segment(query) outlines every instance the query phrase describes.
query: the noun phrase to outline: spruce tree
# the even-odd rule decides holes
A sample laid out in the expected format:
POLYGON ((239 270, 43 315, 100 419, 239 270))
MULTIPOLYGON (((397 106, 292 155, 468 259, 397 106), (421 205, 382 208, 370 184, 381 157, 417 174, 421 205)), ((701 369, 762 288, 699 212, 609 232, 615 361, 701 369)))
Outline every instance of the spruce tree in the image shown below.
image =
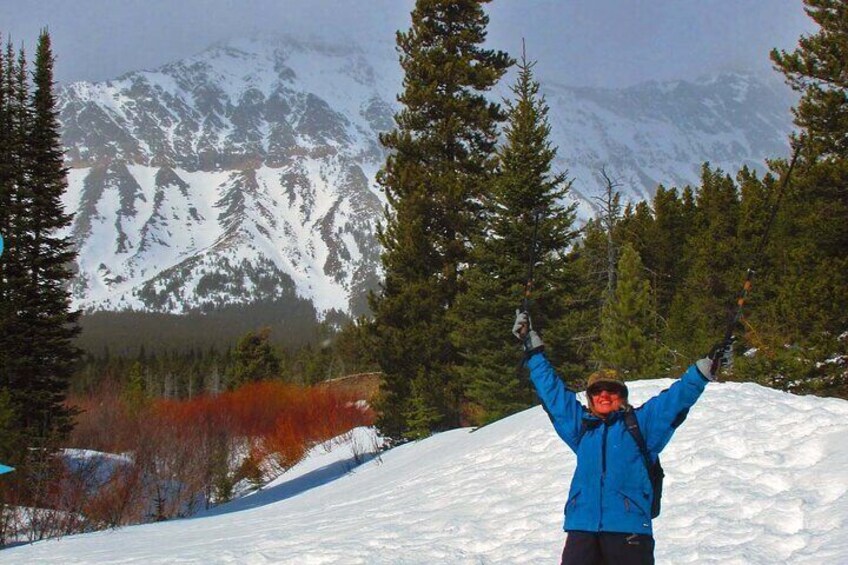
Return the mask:
POLYGON ((5 239, 5 250, 0 262, 2 266, 2 302, 0 306, 0 377, 8 395, 8 404, 15 417, 14 427, 21 438, 32 434, 26 425, 26 390, 28 382, 25 369, 34 363, 26 351, 31 333, 26 324, 25 309, 32 289, 26 274, 27 246, 26 222, 30 217, 29 185, 26 181, 24 158, 28 151, 26 146, 30 112, 28 83, 26 79, 26 59, 22 49, 17 55, 10 39, 6 46, 2 86, 3 95, 2 135, 5 142, 0 148, 0 172, 2 207, 3 234, 5 239))
POLYGON ((686 266, 686 277, 679 286, 672 302, 667 338, 670 345, 681 354, 680 362, 685 364, 708 351, 710 346, 722 338, 728 320, 732 314, 736 296, 744 274, 740 264, 737 234, 739 211, 738 189, 732 179, 720 170, 704 164, 702 168, 701 184, 696 195, 694 214, 690 224, 682 259, 686 266))
POLYGON ((848 139, 845 134, 848 129, 848 51, 848 0, 804 0, 806 14, 820 27, 815 34, 800 37, 798 48, 792 52, 773 50, 770 56, 778 69, 783 72, 791 87, 803 95, 794 111, 795 123, 802 129, 802 144, 805 158, 833 158, 844 159, 848 153, 848 139))
POLYGON ((570 187, 565 173, 553 173, 551 169, 557 152, 549 140, 548 106, 539 92, 540 86, 533 76, 534 64, 524 56, 519 64, 517 81, 511 88, 516 99, 506 102, 508 121, 505 130, 505 144, 497 151, 499 170, 491 191, 485 198, 486 228, 478 238, 471 254, 471 266, 466 275, 467 288, 457 299, 452 315, 455 321, 454 342, 464 361, 457 370, 467 396, 479 409, 471 416, 475 423, 484 424, 530 406, 534 399, 528 379, 514 370, 521 353, 517 341, 505 330, 522 300, 531 252, 534 257, 534 283, 531 290, 532 305, 531 314, 536 328, 548 328, 558 323, 567 288, 562 276, 562 257, 573 238, 574 205, 565 206, 563 202, 570 187), (530 250, 535 231, 535 249, 530 250))
POLYGON ((254 332, 252 330, 240 338, 233 353, 232 377, 230 381, 231 387, 236 388, 246 383, 279 377, 281 362, 270 341, 271 327, 264 327, 254 332))
MULTIPOLYGON (((6 59, 0 49, 0 234, 4 239, 4 247, 8 247, 11 228, 12 183, 11 172, 11 140, 9 124, 10 116, 10 107, 8 95, 7 81, 8 71, 6 59)), ((12 315, 12 306, 9 301, 8 278, 6 263, 10 255, 7 250, 4 255, 0 255, 0 382, 1 394, 6 394, 8 410, 12 410, 11 402, 8 398, 8 378, 1 376, 8 373, 8 360, 6 350, 6 343, 12 315)))
POLYGON ((598 342, 602 307, 614 294, 616 283, 617 265, 624 233, 622 221, 623 215, 619 188, 620 182, 613 178, 605 167, 598 172, 604 184, 604 192, 593 199, 598 203, 598 215, 584 226, 581 238, 566 257, 563 275, 569 282, 563 306, 564 316, 555 326, 553 332, 547 331, 544 338, 566 351, 567 355, 559 364, 561 372, 573 379, 572 387, 580 388, 585 375, 598 367, 593 355, 598 342))
POLYGON ((485 95, 507 70, 512 60, 503 52, 483 49, 488 19, 482 7, 489 0, 418 0, 412 13, 411 29, 397 34, 397 45, 404 74, 404 89, 398 99, 404 108, 395 116, 396 128, 380 138, 390 154, 377 179, 388 199, 385 223, 377 234, 382 246, 385 277, 380 293, 372 297, 379 361, 383 374, 378 425, 385 435, 395 438, 412 438, 459 425, 459 387, 452 375, 458 358, 449 338, 452 329, 447 315, 458 293, 463 267, 467 264, 470 238, 479 230, 480 201, 492 175, 498 122, 504 118, 500 106, 487 100, 485 95))
MULTIPOLYGON (((805 0, 806 12, 819 27, 816 33, 802 37, 794 52, 772 51, 772 59, 792 87, 802 95, 794 111, 796 124, 801 130, 792 143, 801 149, 796 169, 782 201, 769 253, 780 278, 775 306, 779 309, 778 316, 788 321, 786 337, 797 343, 834 347, 833 340, 848 329, 848 223, 848 0, 805 0)), ((773 164, 777 177, 786 169, 786 161, 778 161, 773 164)), ((847 340, 843 340, 842 348, 848 348, 847 340)), ((826 351, 820 351, 824 358, 830 354, 826 351)))
POLYGON ((664 353, 657 339, 657 317, 651 294, 650 284, 646 277, 640 257, 632 245, 626 243, 622 247, 617 269, 616 286, 614 293, 605 303, 601 314, 600 337, 595 356, 601 366, 616 368, 632 379, 645 378, 654 378, 661 373, 664 353))
POLYGON ((74 411, 63 403, 78 354, 71 340, 78 334, 77 313, 70 311, 67 285, 72 275, 70 267, 75 255, 71 240, 58 234, 70 224, 71 218, 64 210, 61 197, 66 187, 66 177, 53 86, 53 58, 49 36, 45 31, 39 36, 31 90, 23 50, 13 64, 11 48, 7 49, 4 81, 5 121, 11 150, 3 158, 6 165, 3 198, 10 203, 4 219, 8 224, 9 252, 3 256, 4 307, 2 311, 4 384, 7 388, 18 419, 18 427, 30 445, 41 445, 64 436, 71 428, 74 411))
POLYGON ((652 203, 654 221, 647 245, 651 250, 651 261, 648 267, 654 271, 656 284, 653 289, 656 297, 657 313, 663 319, 667 319, 672 299, 687 273, 684 259, 684 243, 691 227, 691 215, 687 213, 685 202, 676 189, 670 189, 660 186, 655 193, 652 203))

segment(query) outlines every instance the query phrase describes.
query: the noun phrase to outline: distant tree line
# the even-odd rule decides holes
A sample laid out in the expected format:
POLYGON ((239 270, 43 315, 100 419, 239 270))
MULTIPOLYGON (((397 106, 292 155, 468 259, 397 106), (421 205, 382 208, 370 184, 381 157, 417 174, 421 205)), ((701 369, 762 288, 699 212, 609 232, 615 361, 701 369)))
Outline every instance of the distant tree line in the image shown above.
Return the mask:
MULTIPOLYGON (((294 384, 309 385, 351 374, 377 371, 367 322, 362 320, 347 322, 341 329, 327 321, 315 324, 311 331, 300 336, 296 346, 275 336, 278 327, 263 326, 250 330, 222 344, 211 339, 192 342, 190 346, 177 343, 171 348, 148 348, 142 345, 131 353, 112 354, 108 348, 84 352, 71 381, 71 391, 79 395, 93 395, 104 381, 116 383, 129 394, 148 399, 191 399, 204 394, 214 395, 236 389, 245 384, 268 380, 276 380, 294 384)), ((136 315, 129 319, 149 320, 146 316, 136 315)), ((122 320, 126 314, 116 314, 116 320, 122 320)))
POLYGON ((185 352, 214 348, 221 351, 233 346, 238 339, 248 332, 263 327, 271 327, 272 342, 289 351, 316 342, 322 330, 320 326, 342 327, 351 321, 348 316, 334 311, 325 314, 321 322, 311 302, 301 299, 276 301, 264 300, 253 303, 228 305, 204 312, 176 314, 136 311, 98 311, 82 314, 79 321, 82 330, 75 343, 86 353, 96 357, 113 356, 134 358, 143 350, 148 354, 185 352))
POLYGON ((548 109, 526 55, 520 60, 512 98, 502 107, 485 96, 514 62, 506 53, 483 49, 488 19, 482 8, 489 0, 417 0, 409 30, 397 33, 397 50, 405 76, 394 130, 380 137, 390 154, 378 177, 389 203, 379 234, 386 279, 372 297, 374 349, 383 374, 378 424, 384 434, 403 441, 464 424, 484 424, 534 403, 525 375, 516 368, 522 354, 508 330, 528 286, 529 262, 535 261, 529 308, 536 327, 542 331, 551 359, 573 386, 598 366, 616 367, 632 378, 674 376, 720 340, 733 314, 746 269, 756 269, 743 323, 736 327, 736 361, 726 376, 803 392, 848 395, 848 146, 848 33, 846 0, 805 0, 808 15, 821 27, 817 34, 802 38, 795 52, 773 51, 772 61, 802 98, 794 112, 798 131, 790 140, 798 155, 791 179, 784 181, 790 163, 775 157, 764 177, 746 168, 731 174, 703 164, 699 186, 658 189, 650 202, 621 204, 615 171, 601 169, 605 192, 598 205, 598 217, 577 233, 573 209, 562 206, 570 188, 567 175, 550 170, 556 151, 549 141, 548 109), (762 237, 771 222, 769 239, 762 237))

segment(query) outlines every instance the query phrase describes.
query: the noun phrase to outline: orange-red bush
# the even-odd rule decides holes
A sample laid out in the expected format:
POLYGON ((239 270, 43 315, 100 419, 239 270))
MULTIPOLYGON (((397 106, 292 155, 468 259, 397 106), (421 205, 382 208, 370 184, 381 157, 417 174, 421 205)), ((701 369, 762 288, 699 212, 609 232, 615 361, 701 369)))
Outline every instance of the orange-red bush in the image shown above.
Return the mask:
MULTIPOLYGON (((234 391, 186 400, 151 400, 129 406, 118 384, 107 382, 93 395, 71 399, 71 403, 83 409, 71 440, 71 446, 115 453, 129 453, 131 463, 121 468, 85 500, 71 505, 89 518, 87 524, 115 525, 192 514, 200 505, 229 499, 238 480, 260 481, 264 461, 277 471, 288 469, 302 459, 311 446, 345 433, 354 427, 373 424, 374 414, 357 406, 354 395, 325 387, 308 388, 278 382, 266 381, 246 385, 234 391)), ((75 493, 87 493, 90 489, 76 486, 75 493)), ((73 481, 62 481, 73 486, 73 481)))

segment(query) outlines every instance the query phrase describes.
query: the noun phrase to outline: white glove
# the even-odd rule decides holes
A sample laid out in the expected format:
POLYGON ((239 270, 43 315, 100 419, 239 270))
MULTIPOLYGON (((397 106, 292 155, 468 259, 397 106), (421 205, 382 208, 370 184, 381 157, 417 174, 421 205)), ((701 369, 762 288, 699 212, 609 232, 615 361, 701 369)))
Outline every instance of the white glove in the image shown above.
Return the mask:
POLYGON ((516 319, 511 332, 520 340, 522 341, 523 347, 526 353, 532 353, 544 349, 544 343, 538 333, 533 330, 531 321, 528 313, 516 310, 516 319))

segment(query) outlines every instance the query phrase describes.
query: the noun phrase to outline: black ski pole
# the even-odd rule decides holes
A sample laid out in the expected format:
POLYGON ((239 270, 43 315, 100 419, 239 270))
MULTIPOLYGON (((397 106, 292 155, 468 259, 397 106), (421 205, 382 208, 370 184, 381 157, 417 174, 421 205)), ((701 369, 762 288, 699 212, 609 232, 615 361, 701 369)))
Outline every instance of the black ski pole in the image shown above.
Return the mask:
POLYGON ((525 283, 524 294, 522 301, 522 311, 529 314, 529 303, 532 292, 534 273, 534 268, 538 231, 538 226, 542 211, 540 208, 533 211, 533 232, 529 250, 529 259, 527 279, 525 283))
MULTIPOLYGON (((717 375, 721 360, 725 353, 732 343, 734 330, 742 317, 743 309, 750 291, 753 285, 753 277, 755 273, 753 267, 748 267, 742 288, 737 296, 735 310, 729 319, 721 346, 721 352, 714 352, 711 367, 712 374, 717 375)), ((782 199, 796 162, 800 149, 800 143, 795 148, 785 175, 778 189, 777 199, 771 208, 770 215, 754 254, 754 260, 760 257, 763 251, 782 199)))

